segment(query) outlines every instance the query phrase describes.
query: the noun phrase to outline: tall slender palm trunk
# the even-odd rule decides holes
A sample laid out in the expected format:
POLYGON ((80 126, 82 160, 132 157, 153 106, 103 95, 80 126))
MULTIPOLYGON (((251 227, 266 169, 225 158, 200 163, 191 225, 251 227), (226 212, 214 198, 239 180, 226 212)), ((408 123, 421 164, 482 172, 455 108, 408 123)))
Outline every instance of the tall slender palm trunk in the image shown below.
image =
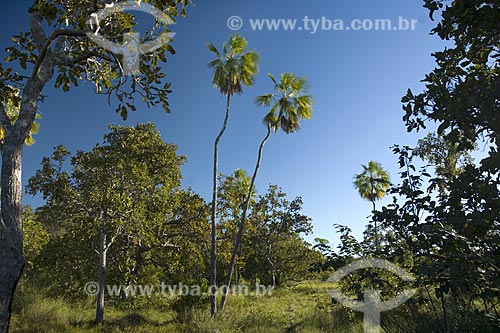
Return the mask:
POLYGON ((375 250, 377 254, 379 251, 379 247, 378 230, 377 223, 375 219, 374 220, 374 216, 376 209, 375 201, 373 199, 372 203, 373 205, 372 216, 374 223, 374 232, 375 250))
POLYGON ((211 214, 211 235, 210 280, 210 296, 211 314, 213 318, 217 311, 217 300, 216 296, 217 290, 217 271, 216 267, 217 261, 217 247, 216 220, 217 214, 216 210, 217 208, 218 188, 217 184, 218 166, 218 148, 219 142, 226 129, 229 115, 231 98, 231 94, 228 92, 227 99, 226 111, 223 125, 215 141, 214 146, 213 178, 213 186, 211 214))
POLYGON ((220 307, 221 312, 223 310, 226 302, 227 296, 229 290, 231 279, 234 268, 235 261, 242 237, 246 220, 246 216, 251 196, 257 175, 259 170, 264 146, 269 137, 271 133, 271 128, 272 127, 268 126, 266 135, 262 141, 259 148, 257 161, 246 198, 243 206, 243 210, 241 219, 233 248, 227 273, 224 287, 222 291, 222 295, 220 307))

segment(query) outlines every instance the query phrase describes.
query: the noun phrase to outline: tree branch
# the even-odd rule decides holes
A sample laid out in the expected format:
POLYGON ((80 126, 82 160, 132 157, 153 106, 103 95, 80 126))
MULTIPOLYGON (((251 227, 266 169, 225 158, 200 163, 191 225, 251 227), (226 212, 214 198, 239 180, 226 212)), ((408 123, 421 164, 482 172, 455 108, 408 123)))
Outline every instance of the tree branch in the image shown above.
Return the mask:
POLYGON ((12 127, 12 125, 11 121, 6 112, 5 107, 3 104, 0 104, 0 122, 2 126, 3 128, 4 126, 4 131, 6 131, 12 127))
POLYGON ((39 75, 40 69, 49 51, 52 44, 57 38, 62 36, 77 37, 82 37, 87 36, 85 32, 79 30, 69 29, 56 29, 52 34, 47 40, 44 45, 37 60, 32 76, 32 78, 36 78, 39 75))
POLYGON ((30 28, 31 34, 33 38, 34 43, 39 51, 39 52, 43 52, 42 51, 46 42, 46 37, 45 33, 43 29, 42 20, 41 16, 35 13, 32 13, 30 17, 30 28))
POLYGON ((77 64, 90 58, 95 57, 103 59, 109 62, 113 62, 115 60, 112 58, 102 54, 98 54, 97 52, 93 51, 88 51, 83 53, 72 58, 61 57, 61 58, 57 60, 56 64, 59 65, 63 65, 72 66, 77 64))

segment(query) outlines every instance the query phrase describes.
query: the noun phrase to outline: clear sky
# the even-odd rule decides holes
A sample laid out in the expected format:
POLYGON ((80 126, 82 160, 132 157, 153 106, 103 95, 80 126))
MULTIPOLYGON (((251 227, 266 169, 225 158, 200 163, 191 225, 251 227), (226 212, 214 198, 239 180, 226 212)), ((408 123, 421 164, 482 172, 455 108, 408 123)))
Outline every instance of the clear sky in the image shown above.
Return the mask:
MULTIPOLYGON (((228 128, 220 146, 220 171, 227 174, 239 167, 251 172, 254 166, 258 145, 266 130, 261 121, 266 111, 253 105, 254 96, 271 91, 272 85, 266 74, 289 71, 309 79, 315 100, 313 119, 305 122, 299 132, 290 135, 278 134, 272 136, 265 148, 261 170, 257 182, 257 191, 264 194, 269 183, 280 185, 290 197, 301 196, 304 202, 304 211, 314 220, 314 235, 306 238, 323 237, 335 242, 333 223, 349 224, 357 236, 361 235, 370 214, 371 204, 360 199, 352 184, 354 174, 361 171, 361 165, 371 160, 381 162, 390 173, 394 182, 398 182, 397 158, 388 148, 394 144, 414 145, 420 135, 408 134, 402 121, 401 98, 408 88, 422 90, 420 80, 435 66, 430 53, 444 48, 438 37, 428 35, 435 23, 430 21, 427 10, 422 7, 423 1, 397 0, 353 0, 349 1, 317 0, 307 2, 292 0, 252 1, 234 0, 194 1, 195 5, 175 26, 174 56, 170 56, 164 69, 168 80, 173 83, 170 99, 172 114, 166 114, 160 109, 148 109, 139 105, 137 111, 125 122, 107 105, 106 98, 92 94, 92 84, 86 83, 66 94, 48 85, 43 92, 47 97, 40 110, 44 114, 35 146, 24 149, 23 183, 39 168, 41 157, 50 155, 54 146, 64 144, 73 152, 79 149, 87 150, 102 140, 109 124, 134 125, 138 122, 153 122, 161 132, 164 140, 178 144, 180 154, 188 156, 188 162, 183 168, 183 187, 190 186, 208 201, 210 197, 213 141, 223 119, 225 101, 211 85, 212 71, 205 66, 214 56, 204 47, 208 41, 220 46, 234 31, 228 28, 227 21, 232 15, 242 18, 243 26, 239 31, 261 55, 260 73, 254 86, 234 98, 228 128), (306 16, 310 19, 343 19, 347 25, 354 19, 391 19, 396 25, 400 17, 417 20, 415 31, 319 31, 313 33, 311 25, 292 31, 253 31, 249 19, 298 19, 297 28, 306 16)), ((2 59, 12 34, 27 30, 29 19, 27 12, 31 0, 5 2, 0 13, 0 24, 3 33, 0 42, 2 59)), ((39 206, 40 199, 25 195, 24 202, 39 206)))

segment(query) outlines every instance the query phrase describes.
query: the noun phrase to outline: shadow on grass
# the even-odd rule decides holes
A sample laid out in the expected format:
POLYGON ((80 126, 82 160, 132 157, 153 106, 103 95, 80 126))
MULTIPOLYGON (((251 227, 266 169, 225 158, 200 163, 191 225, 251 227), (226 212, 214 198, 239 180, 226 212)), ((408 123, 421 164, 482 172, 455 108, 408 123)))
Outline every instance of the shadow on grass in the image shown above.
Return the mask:
POLYGON ((138 313, 134 312, 118 318, 112 318, 106 319, 100 324, 96 325, 94 321, 84 320, 86 321, 75 321, 71 322, 72 327, 88 330, 103 332, 115 332, 117 328, 121 331, 136 331, 133 329, 149 327, 162 327, 170 324, 174 324, 176 322, 174 320, 164 321, 158 321, 149 319, 145 317, 138 313))

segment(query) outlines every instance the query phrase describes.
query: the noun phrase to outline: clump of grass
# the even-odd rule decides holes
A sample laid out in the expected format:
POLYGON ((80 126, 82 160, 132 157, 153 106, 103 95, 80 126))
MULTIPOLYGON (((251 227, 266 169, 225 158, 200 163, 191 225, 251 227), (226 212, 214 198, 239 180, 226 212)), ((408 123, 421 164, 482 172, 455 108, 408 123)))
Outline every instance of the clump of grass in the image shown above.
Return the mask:
POLYGON ((71 326, 71 322, 82 318, 82 312, 76 313, 72 312, 72 305, 68 301, 61 297, 56 297, 48 298, 44 290, 32 287, 28 284, 21 282, 17 288, 13 304, 13 316, 11 326, 11 332, 37 332, 41 333, 48 332, 65 332, 71 326))

